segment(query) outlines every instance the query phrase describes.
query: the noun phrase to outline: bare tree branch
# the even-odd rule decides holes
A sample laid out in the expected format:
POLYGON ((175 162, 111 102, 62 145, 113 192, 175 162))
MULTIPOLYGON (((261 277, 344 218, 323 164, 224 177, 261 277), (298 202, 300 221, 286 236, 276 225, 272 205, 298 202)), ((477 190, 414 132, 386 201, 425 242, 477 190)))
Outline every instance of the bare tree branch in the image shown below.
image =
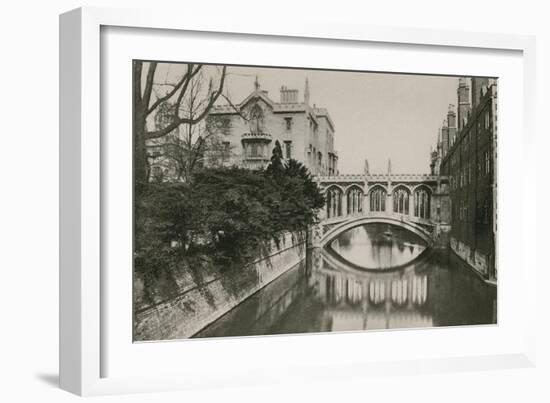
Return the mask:
POLYGON ((147 71, 146 85, 144 90, 143 99, 143 105, 146 111, 149 104, 153 87, 153 84, 155 72, 157 67, 157 63, 155 62, 150 62, 148 72, 147 71))
MULTIPOLYGON (((161 103, 168 100, 185 84, 187 85, 188 83, 193 77, 197 72, 193 73, 192 69, 193 65, 191 64, 187 66, 187 71, 177 83, 173 87, 168 93, 161 97, 156 100, 147 110, 148 115, 152 113, 161 103)), ((180 94, 181 98, 185 93, 187 89, 183 88, 180 94)), ((162 85, 168 85, 167 83, 162 85)))
MULTIPOLYGON (((210 93, 208 103, 198 116, 194 117, 179 117, 179 108, 183 97, 182 93, 186 92, 186 90, 189 84, 189 80, 186 80, 177 101, 175 110, 174 111, 174 120, 164 128, 154 131, 145 132, 145 138, 149 140, 159 138, 164 136, 176 129, 179 125, 186 124, 194 125, 202 121, 210 111, 212 107, 222 93, 225 79, 226 66, 223 66, 220 81, 217 90, 210 93)), ((198 74, 198 67, 194 72, 198 74)))

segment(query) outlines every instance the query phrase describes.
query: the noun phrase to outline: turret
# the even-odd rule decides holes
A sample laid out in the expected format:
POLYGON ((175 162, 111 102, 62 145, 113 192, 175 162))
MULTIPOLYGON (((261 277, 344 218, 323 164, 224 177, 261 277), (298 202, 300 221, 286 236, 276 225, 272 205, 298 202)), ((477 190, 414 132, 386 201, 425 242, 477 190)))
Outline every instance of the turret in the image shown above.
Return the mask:
POLYGON ((470 103, 470 89, 467 78, 463 77, 459 79, 459 84, 457 92, 458 98, 458 130, 460 131, 465 125, 469 116, 471 106, 470 103))

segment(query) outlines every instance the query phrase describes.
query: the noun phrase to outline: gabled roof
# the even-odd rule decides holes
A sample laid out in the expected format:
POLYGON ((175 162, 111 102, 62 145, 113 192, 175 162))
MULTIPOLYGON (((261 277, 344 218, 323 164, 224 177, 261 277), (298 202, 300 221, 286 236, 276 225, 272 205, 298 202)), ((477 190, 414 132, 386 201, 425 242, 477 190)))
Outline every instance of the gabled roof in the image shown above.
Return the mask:
POLYGON ((304 113, 309 112, 310 116, 315 120, 321 117, 325 117, 334 132, 335 126, 326 108, 311 107, 303 103, 281 103, 275 102, 263 91, 258 88, 252 92, 241 102, 235 105, 215 105, 210 112, 211 115, 222 114, 237 114, 236 108, 240 111, 254 99, 260 99, 270 106, 274 113, 304 113))
POLYGON ((264 91, 259 90, 255 90, 238 105, 239 109, 243 109, 251 100, 255 98, 259 98, 263 100, 264 102, 273 108, 275 103, 268 96, 264 91))
POLYGON ((250 94, 241 102, 233 106, 231 105, 216 105, 211 109, 210 114, 236 114, 235 107, 240 111, 252 100, 256 98, 262 99, 263 101, 273 109, 275 109, 276 103, 268 97, 266 93, 258 89, 254 91, 250 94))

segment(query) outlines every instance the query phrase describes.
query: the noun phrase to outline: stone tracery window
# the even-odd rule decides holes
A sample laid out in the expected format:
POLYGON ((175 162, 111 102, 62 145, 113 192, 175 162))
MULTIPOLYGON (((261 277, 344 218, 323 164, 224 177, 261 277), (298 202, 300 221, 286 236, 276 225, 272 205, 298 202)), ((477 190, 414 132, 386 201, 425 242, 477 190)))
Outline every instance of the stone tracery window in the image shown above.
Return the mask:
POLYGON ((332 186, 327 189, 326 194, 326 208, 327 218, 338 217, 342 215, 342 199, 343 193, 341 189, 336 186, 332 186))
POLYGON ((364 195, 363 190, 356 186, 352 186, 347 192, 347 214, 349 215, 358 214, 362 213, 363 209, 363 203, 364 195))
POLYGON ((409 191, 403 187, 399 187, 394 191, 393 196, 393 211, 397 213, 404 214, 409 214, 409 191))
POLYGON ((428 219, 430 218, 430 211, 431 205, 430 207, 431 198, 430 194, 428 190, 422 187, 420 187, 414 191, 414 216, 421 218, 428 219))
POLYGON ((370 211, 385 211, 385 203, 387 195, 386 190, 381 187, 376 187, 371 190, 369 200, 370 198, 370 211))

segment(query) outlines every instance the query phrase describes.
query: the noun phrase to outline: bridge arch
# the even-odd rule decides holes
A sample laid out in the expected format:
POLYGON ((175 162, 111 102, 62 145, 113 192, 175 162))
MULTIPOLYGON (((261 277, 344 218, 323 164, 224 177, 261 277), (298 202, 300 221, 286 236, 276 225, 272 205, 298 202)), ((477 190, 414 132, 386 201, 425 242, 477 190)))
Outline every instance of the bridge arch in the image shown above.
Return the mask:
POLYGON ((379 216, 360 216, 346 220, 336 225, 323 235, 321 239, 320 246, 323 247, 341 234, 352 228, 362 225, 376 223, 388 224, 398 226, 408 230, 419 236, 430 248, 433 244, 432 234, 426 229, 420 225, 408 220, 404 220, 398 217, 394 217, 386 215, 381 215, 379 216))

